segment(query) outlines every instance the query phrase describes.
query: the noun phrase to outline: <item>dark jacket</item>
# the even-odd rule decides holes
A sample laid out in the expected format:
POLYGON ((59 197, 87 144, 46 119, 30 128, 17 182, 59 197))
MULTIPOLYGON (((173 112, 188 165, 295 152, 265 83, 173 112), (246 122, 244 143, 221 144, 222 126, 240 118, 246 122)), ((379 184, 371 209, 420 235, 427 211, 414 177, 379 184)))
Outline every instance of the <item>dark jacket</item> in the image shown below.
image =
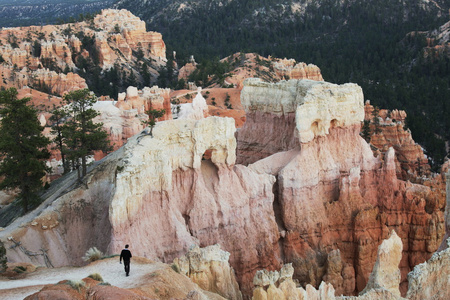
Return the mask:
POLYGON ((123 258, 124 261, 130 261, 130 260, 132 256, 131 251, 127 249, 123 249, 121 252, 120 256, 120 260, 121 262, 123 258))

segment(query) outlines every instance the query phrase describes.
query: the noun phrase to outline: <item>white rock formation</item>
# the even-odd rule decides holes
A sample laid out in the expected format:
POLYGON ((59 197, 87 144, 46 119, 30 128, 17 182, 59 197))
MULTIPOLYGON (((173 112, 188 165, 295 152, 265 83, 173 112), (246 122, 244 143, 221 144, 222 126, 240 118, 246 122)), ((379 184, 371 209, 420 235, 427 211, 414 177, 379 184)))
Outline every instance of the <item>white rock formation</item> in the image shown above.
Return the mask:
POLYGON ((252 78, 244 80, 244 87, 241 94, 241 101, 247 112, 252 111, 269 112, 273 114, 284 114, 296 112, 296 127, 300 143, 306 143, 312 141, 314 137, 326 135, 331 127, 340 127, 349 126, 360 123, 364 118, 364 114, 363 95, 362 90, 358 85, 350 83, 339 85, 323 82, 308 80, 295 80, 283 81, 276 83, 270 83, 264 82, 259 79, 252 78))
POLYGON ((219 294, 227 299, 234 300, 241 300, 242 296, 236 279, 234 270, 230 267, 229 262, 230 253, 226 251, 221 250, 220 246, 217 244, 202 248, 194 246, 183 256, 174 260, 173 264, 178 268, 180 273, 188 276, 191 280, 199 285, 202 289, 219 294))
POLYGON ((393 294, 396 297, 400 297, 400 292, 399 287, 401 276, 398 266, 399 266, 402 255, 403 246, 402 241, 394 231, 392 231, 389 238, 383 241, 381 245, 379 246, 376 261, 368 282, 364 290, 360 294, 362 295, 372 289, 377 289, 381 288, 386 290, 393 294))
POLYGON ((447 249, 435 253, 430 260, 416 266, 408 275, 408 291, 406 297, 408 299, 414 300, 427 299, 450 299, 450 238, 446 240, 447 245, 447 249))
POLYGON ((142 198, 136 197, 136 191, 145 186, 150 191, 158 192, 170 190, 172 186, 172 172, 178 169, 185 170, 189 168, 199 169, 202 157, 206 150, 212 149, 211 160, 215 165, 232 166, 235 162, 236 156, 235 152, 236 144, 234 136, 235 129, 234 120, 230 118, 211 117, 197 121, 188 119, 163 122, 158 122, 153 130, 153 138, 143 138, 138 142, 143 147, 136 147, 135 143, 125 145, 125 149, 123 169, 117 176, 117 188, 110 207, 110 219, 112 224, 128 222, 132 219, 141 205, 142 198))
POLYGON ((182 104, 180 107, 180 110, 178 114, 178 119, 188 119, 199 120, 203 118, 204 118, 208 111, 208 107, 206 101, 202 95, 201 94, 201 88, 196 89, 198 92, 196 96, 191 103, 182 104))

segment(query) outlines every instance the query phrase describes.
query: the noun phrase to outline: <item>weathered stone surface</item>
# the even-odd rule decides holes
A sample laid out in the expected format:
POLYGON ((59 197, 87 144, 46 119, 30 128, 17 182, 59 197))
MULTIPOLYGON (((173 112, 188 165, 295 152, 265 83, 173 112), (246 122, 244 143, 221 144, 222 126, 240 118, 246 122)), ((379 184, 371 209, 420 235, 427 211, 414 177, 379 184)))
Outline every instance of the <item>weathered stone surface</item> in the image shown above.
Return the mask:
POLYGON ((401 275, 398 266, 402 257, 402 252, 403 248, 402 241, 394 231, 392 231, 389 238, 383 241, 381 245, 378 248, 377 259, 376 261, 368 282, 364 290, 359 294, 364 295, 368 290, 381 288, 387 290, 395 296, 400 298, 399 283, 400 285, 401 275))
POLYGON ((306 286, 306 290, 302 288, 297 288, 292 278, 294 270, 291 264, 287 264, 282 267, 279 274, 277 271, 272 271, 260 270, 256 272, 253 282, 256 287, 253 291, 252 300, 269 300, 292 299, 300 299, 309 300, 307 299, 330 300, 335 299, 334 295, 335 291, 332 285, 322 282, 317 291, 313 286, 309 285, 306 286))
POLYGON ((329 133, 330 128, 341 127, 348 127, 359 123, 364 115, 363 104, 363 97, 361 88, 354 84, 336 85, 322 82, 306 80, 291 80, 274 84, 264 82, 258 79, 247 79, 244 83, 244 87, 241 93, 241 102, 248 114, 246 123, 238 135, 238 149, 239 163, 247 164, 281 151, 285 151, 298 147, 299 143, 308 143, 316 137, 323 136, 329 133))
POLYGON ((397 176, 399 179, 408 180, 415 182, 419 181, 421 177, 430 174, 430 166, 421 146, 412 139, 411 131, 405 128, 406 112, 395 110, 391 112, 382 108, 379 112, 379 117, 380 123, 378 127, 379 132, 375 133, 376 127, 373 121, 373 117, 372 113, 374 109, 368 100, 364 107, 365 113, 365 120, 371 121, 370 125, 371 129, 370 143, 378 149, 375 151, 380 151, 382 155, 392 146, 395 150, 395 159, 397 176))
MULTIPOLYGON (((404 241, 404 251, 400 266, 402 277, 401 292, 406 293, 406 274, 415 265, 428 259, 437 248, 443 234, 443 196, 440 184, 426 186, 402 181, 396 178, 395 150, 390 148, 382 159, 374 157, 368 144, 359 137, 360 124, 364 116, 361 97, 359 119, 354 118, 354 125, 330 127, 329 134, 316 136, 310 143, 290 142, 296 140, 297 120, 291 113, 290 125, 276 120, 294 110, 284 99, 295 99, 295 91, 278 88, 252 94, 246 101, 243 89, 243 103, 248 111, 247 122, 238 134, 238 162, 250 162, 266 157, 248 166, 259 173, 268 173, 277 177, 276 191, 278 201, 280 231, 285 233, 283 237, 283 250, 285 262, 293 262, 296 278, 301 282, 308 282, 317 287, 324 278, 335 283, 339 293, 350 294, 360 291, 365 287, 376 257, 377 247, 388 234, 391 229, 395 229, 404 241), (341 259, 327 253, 339 248, 341 259)), ((348 117, 343 114, 344 121, 355 113, 350 105, 348 117)))
POLYGON ((3 79, 2 87, 13 87, 20 89, 26 86, 36 87, 40 89, 45 87, 50 93, 61 96, 67 92, 79 89, 88 88, 85 80, 77 74, 71 73, 71 72, 67 74, 54 72, 47 69, 38 69, 34 71, 23 69, 16 72, 12 66, 4 65, 0 65, 0 73, 3 79))
MULTIPOLYGON (((80 264, 84 252, 95 244, 103 252, 116 253, 127 243, 133 242, 134 254, 169 261, 182 254, 193 244, 208 244, 221 243, 230 254, 230 264, 234 267, 242 289, 246 291, 257 268, 273 268, 279 265, 278 231, 272 209, 273 196, 272 189, 274 179, 271 175, 257 174, 244 166, 235 166, 235 134, 234 119, 210 117, 202 120, 176 120, 157 123, 153 131, 153 137, 146 135, 138 135, 130 139, 126 145, 110 155, 84 179, 87 183, 62 195, 55 194, 38 210, 42 217, 54 211, 62 218, 58 227, 45 230, 30 224, 18 228, 15 223, 0 233, 0 239, 12 235, 22 242, 24 247, 33 251, 42 247, 49 250, 48 254, 54 266, 80 264), (201 161, 206 150, 211 150, 211 161, 201 161), (242 245, 246 245, 250 251, 242 251, 242 245), (93 217, 87 222, 86 216, 93 217)), ((25 261, 29 258, 21 252, 10 249, 7 255, 13 261, 25 261)))
POLYGON ((216 293, 227 299, 242 299, 242 295, 235 277, 234 271, 230 266, 228 260, 231 253, 221 250, 219 245, 214 245, 203 248, 196 246, 191 249, 183 256, 174 260, 173 264, 179 269, 181 274, 188 276, 192 281, 200 286, 204 290, 216 293))
POLYGON ((208 110, 208 106, 206 103, 206 101, 201 94, 201 88, 199 88, 197 94, 194 98, 191 103, 180 104, 180 110, 177 115, 177 118, 182 119, 191 119, 198 120, 206 117, 209 115, 208 110))
POLYGON ((416 266, 408 275, 409 288, 406 297, 408 299, 414 300, 425 299, 450 299, 450 292, 449 288, 450 280, 450 239, 446 239, 447 249, 436 253, 427 261, 416 266))
MULTIPOLYGON (((199 120, 173 120, 157 123, 152 136, 142 133, 131 138, 127 144, 103 160, 85 178, 82 185, 75 185, 77 174, 70 174, 45 195, 46 200, 39 209, 0 232, 0 238, 12 236, 29 250, 49 249, 49 257, 55 265, 81 264, 81 255, 94 244, 103 252, 116 253, 131 240, 136 254, 169 261, 183 254, 193 245, 221 244, 230 255, 230 261, 244 295, 251 295, 251 284, 257 269, 278 270, 282 262, 293 262, 294 278, 303 284, 310 283, 317 289, 325 276, 338 285, 336 289, 346 294, 354 294, 365 287, 375 261, 378 246, 393 228, 403 240, 403 255, 400 265, 403 291, 406 291, 406 274, 413 266, 426 260, 437 248, 444 231, 442 194, 428 186, 397 180, 394 149, 388 150, 383 159, 374 156, 368 144, 359 136, 360 124, 364 115, 361 104, 350 105, 349 99, 360 98, 360 92, 355 85, 341 87, 325 83, 294 83, 290 81, 279 86, 299 87, 297 96, 297 89, 268 89, 259 96, 274 95, 256 103, 254 115, 266 115, 267 131, 256 128, 254 121, 239 132, 238 141, 252 145, 253 149, 264 149, 261 138, 248 140, 249 132, 278 141, 281 145, 272 144, 275 150, 266 151, 264 158, 248 166, 236 165, 236 145, 234 119, 211 117, 199 120), (334 126, 316 134, 308 143, 299 139, 304 120, 297 119, 300 103, 307 103, 317 118, 317 123, 335 116, 334 126), (54 228, 31 225, 52 214, 61 222, 54 228), (314 112, 313 94, 317 99, 317 107, 326 108, 327 112, 314 112), (336 106, 342 96, 344 101, 341 109, 336 106), (208 151, 212 159, 202 159, 208 151), (286 133, 285 144, 281 133, 286 133)), ((124 94, 118 101, 137 110, 140 93, 137 89, 129 89, 130 103, 126 103, 124 94)), ((14 261, 30 260, 23 252, 8 248, 7 257, 14 261)), ((258 291, 262 295, 280 295, 270 283, 258 291)), ((331 289, 323 287, 323 292, 326 296, 331 289)), ((292 284, 286 284, 286 289, 292 289, 292 284)))
MULTIPOLYGON (((166 61, 165 49, 166 50, 165 44, 162 39, 162 34, 155 32, 147 32, 146 29, 145 22, 141 20, 130 12, 123 9, 119 10, 113 9, 106 9, 94 18, 94 24, 108 33, 112 33, 121 34, 128 45, 127 47, 121 37, 115 37, 115 45, 121 50, 125 50, 126 55, 131 56, 129 49, 136 51, 138 50, 142 50, 145 57, 151 57, 166 61), (115 31, 119 28, 119 32, 115 31)), ((106 63, 105 66, 110 65, 106 63)), ((113 52, 112 50, 108 52, 113 52)))
POLYGON ((280 77, 286 79, 307 79, 319 81, 323 81, 323 77, 322 77, 320 69, 315 65, 311 64, 307 64, 302 62, 297 63, 294 59, 278 59, 273 62, 273 67, 276 74, 280 77))

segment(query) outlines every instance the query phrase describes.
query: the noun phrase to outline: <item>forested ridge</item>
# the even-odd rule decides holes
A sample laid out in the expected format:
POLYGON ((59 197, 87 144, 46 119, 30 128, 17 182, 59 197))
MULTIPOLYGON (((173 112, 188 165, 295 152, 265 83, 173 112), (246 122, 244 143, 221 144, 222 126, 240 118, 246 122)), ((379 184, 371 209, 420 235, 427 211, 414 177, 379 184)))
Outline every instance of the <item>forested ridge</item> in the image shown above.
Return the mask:
POLYGON ((370 99, 372 104, 386 109, 405 109, 408 114, 408 126, 412 131, 414 139, 422 145, 436 167, 442 162, 446 154, 444 142, 450 140, 450 63, 448 53, 425 58, 423 52, 427 45, 425 34, 413 34, 418 31, 428 31, 436 29, 449 20, 449 1, 424 2, 419 0, 402 1, 384 0, 347 0, 343 1, 327 0, 307 3, 303 1, 244 0, 240 1, 152 1, 120 0, 116 7, 128 9, 145 20, 149 29, 161 32, 168 47, 168 55, 175 49, 180 64, 192 54, 199 62, 224 57, 238 51, 255 52, 265 56, 285 57, 319 65, 326 81, 337 83, 354 82, 362 86, 366 99, 370 99))
MULTIPOLYGON (((161 32, 167 47, 167 55, 169 60, 175 50, 178 66, 182 66, 192 54, 198 62, 213 65, 220 59, 236 52, 255 52, 264 56, 287 57, 319 66, 326 81, 337 83, 354 82, 362 86, 365 96, 373 105, 389 109, 404 109, 408 112, 407 126, 411 129, 414 139, 424 147, 436 168, 446 156, 445 141, 450 141, 450 103, 450 65, 448 52, 424 55, 427 33, 438 28, 449 20, 450 1, 440 0, 425 2, 418 0, 324 0, 318 1, 232 0, 121 0, 116 2, 114 8, 125 8, 146 21, 148 30, 161 32)), ((180 87, 175 80, 176 70, 172 70, 170 61, 168 70, 162 70, 158 84, 163 86, 180 87)), ((90 86, 96 93, 116 94, 116 90, 106 91, 102 82, 93 81, 101 76, 85 76, 90 86)), ((5 3, 18 6, 35 5, 39 0, 18 1, 10 0, 1 0, 0 11, 7 9, 5 3)), ((64 0, 41 0, 56 7, 70 2, 64 0)), ((65 21, 79 17, 79 12, 66 10, 65 21)), ((73 4, 99 4, 88 0, 75 0, 73 4)), ((113 69, 103 77, 108 77, 110 73, 114 75, 117 70, 113 69)), ((22 20, 18 19, 25 26, 30 20, 22 20)), ((55 17, 47 22, 59 22, 55 17)), ((123 85, 132 81, 123 79, 123 85)), ((119 84, 114 88, 124 88, 119 84)), ((104 0, 109 5, 112 1, 104 0)))

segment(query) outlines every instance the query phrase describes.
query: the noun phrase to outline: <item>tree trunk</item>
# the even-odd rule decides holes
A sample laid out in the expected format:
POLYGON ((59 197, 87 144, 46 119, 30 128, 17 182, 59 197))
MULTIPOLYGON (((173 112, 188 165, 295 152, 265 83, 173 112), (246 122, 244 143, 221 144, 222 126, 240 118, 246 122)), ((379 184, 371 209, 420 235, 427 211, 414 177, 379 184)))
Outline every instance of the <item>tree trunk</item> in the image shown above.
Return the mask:
POLYGON ((87 156, 82 156, 82 176, 84 177, 87 173, 86 157, 87 156))

